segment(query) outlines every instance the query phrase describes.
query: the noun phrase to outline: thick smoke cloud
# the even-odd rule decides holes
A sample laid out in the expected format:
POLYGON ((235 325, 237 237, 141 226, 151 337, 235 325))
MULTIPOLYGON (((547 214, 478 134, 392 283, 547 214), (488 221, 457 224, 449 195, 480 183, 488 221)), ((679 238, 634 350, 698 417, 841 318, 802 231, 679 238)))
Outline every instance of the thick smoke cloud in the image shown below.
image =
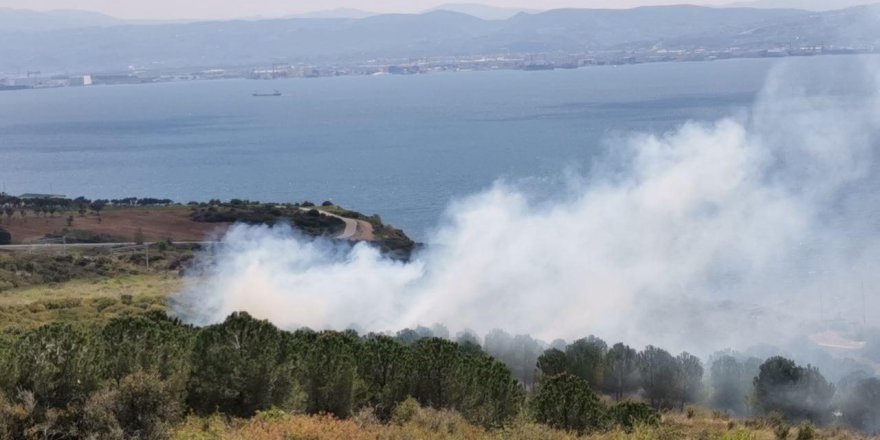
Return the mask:
POLYGON ((569 175, 554 182, 498 182, 488 190, 455 202, 421 254, 408 263, 390 261, 366 244, 351 246, 304 238, 286 228, 236 226, 205 263, 203 275, 190 278, 187 287, 173 302, 178 313, 196 323, 216 322, 239 309, 282 326, 383 331, 441 322, 454 331, 470 328, 484 334, 495 327, 548 339, 596 335, 607 339, 708 353, 713 349, 761 344, 791 345, 823 330, 826 320, 863 322, 863 304, 877 307, 878 276, 872 265, 880 256, 877 209, 880 184, 874 157, 879 148, 880 110, 878 68, 868 60, 850 58, 847 73, 819 73, 809 76, 781 67, 772 73, 750 112, 711 123, 690 122, 667 134, 638 134, 606 142, 605 153, 585 176, 569 175))

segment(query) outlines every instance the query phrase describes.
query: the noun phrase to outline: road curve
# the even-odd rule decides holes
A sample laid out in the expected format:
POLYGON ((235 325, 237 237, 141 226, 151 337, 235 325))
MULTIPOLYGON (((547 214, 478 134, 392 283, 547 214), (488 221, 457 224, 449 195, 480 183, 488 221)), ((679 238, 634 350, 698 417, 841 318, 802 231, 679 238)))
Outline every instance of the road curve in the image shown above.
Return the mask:
POLYGON ((345 223, 345 227, 342 232, 333 237, 333 238, 341 240, 360 241, 373 241, 373 227, 368 221, 353 219, 334 214, 315 208, 300 208, 300 209, 307 212, 314 209, 325 215, 339 219, 345 223))

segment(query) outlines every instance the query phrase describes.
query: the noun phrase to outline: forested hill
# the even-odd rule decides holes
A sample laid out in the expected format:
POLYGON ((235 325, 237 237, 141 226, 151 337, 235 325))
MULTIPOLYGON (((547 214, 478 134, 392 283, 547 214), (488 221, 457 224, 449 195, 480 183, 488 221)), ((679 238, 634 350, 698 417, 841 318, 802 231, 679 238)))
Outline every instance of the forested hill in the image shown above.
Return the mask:
MULTIPOLYGON (((280 20, 207 22, 179 24, 114 26, 42 31, 40 26, 33 26, 34 31, 22 31, 16 27, 0 26, 0 71, 11 72, 41 69, 45 71, 106 71, 138 66, 170 68, 199 66, 238 65, 272 62, 327 62, 367 60, 375 58, 476 55, 483 54, 572 52, 614 50, 686 49, 769 48, 796 43, 842 47, 870 45, 880 41, 880 6, 867 6, 827 12, 812 12, 790 9, 716 8, 690 6, 670 6, 615 10, 565 9, 533 14, 522 13, 505 20, 485 20, 457 12, 437 11, 414 15, 397 14, 373 16, 361 19, 324 19, 304 18, 280 20)), ((5 12, 0 11, 0 24, 4 23, 5 12)))

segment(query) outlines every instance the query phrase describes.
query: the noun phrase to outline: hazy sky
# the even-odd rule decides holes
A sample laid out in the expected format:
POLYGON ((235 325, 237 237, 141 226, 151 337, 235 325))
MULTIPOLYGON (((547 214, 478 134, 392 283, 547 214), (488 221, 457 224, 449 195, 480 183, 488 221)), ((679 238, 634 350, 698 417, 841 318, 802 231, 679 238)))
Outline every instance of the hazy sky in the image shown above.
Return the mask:
MULTIPOLYGON (((163 19, 208 18, 212 19, 263 16, 276 16, 339 8, 354 8, 378 12, 418 12, 445 3, 466 3, 470 1, 420 0, 376 0, 372 1, 358 0, 0 0, 0 7, 37 10, 74 9, 96 11, 122 18, 139 19, 163 19)), ((623 8, 646 5, 691 3, 708 5, 729 3, 733 0, 510 0, 481 0, 478 2, 495 6, 540 9, 548 9, 564 7, 599 8, 623 8)))

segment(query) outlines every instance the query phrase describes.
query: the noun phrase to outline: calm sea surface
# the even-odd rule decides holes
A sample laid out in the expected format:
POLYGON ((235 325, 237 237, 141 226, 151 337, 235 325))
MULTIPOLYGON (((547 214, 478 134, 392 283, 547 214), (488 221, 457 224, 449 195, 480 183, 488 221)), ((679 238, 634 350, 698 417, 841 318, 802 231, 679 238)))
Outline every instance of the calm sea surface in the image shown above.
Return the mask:
POLYGON ((634 131, 661 132, 689 120, 712 120, 747 109, 770 71, 778 63, 792 63, 805 74, 844 68, 856 57, 819 57, 781 60, 735 60, 718 62, 653 64, 537 72, 467 72, 413 76, 350 77, 263 81, 238 80, 0 92, 0 189, 9 193, 46 192, 107 198, 130 196, 168 197, 178 201, 238 198, 269 201, 331 200, 366 213, 380 212, 384 219, 422 239, 451 199, 483 190, 495 180, 553 176, 569 168, 586 169, 607 138, 634 131), (270 92, 277 88, 283 97, 251 97, 253 92, 270 92))

